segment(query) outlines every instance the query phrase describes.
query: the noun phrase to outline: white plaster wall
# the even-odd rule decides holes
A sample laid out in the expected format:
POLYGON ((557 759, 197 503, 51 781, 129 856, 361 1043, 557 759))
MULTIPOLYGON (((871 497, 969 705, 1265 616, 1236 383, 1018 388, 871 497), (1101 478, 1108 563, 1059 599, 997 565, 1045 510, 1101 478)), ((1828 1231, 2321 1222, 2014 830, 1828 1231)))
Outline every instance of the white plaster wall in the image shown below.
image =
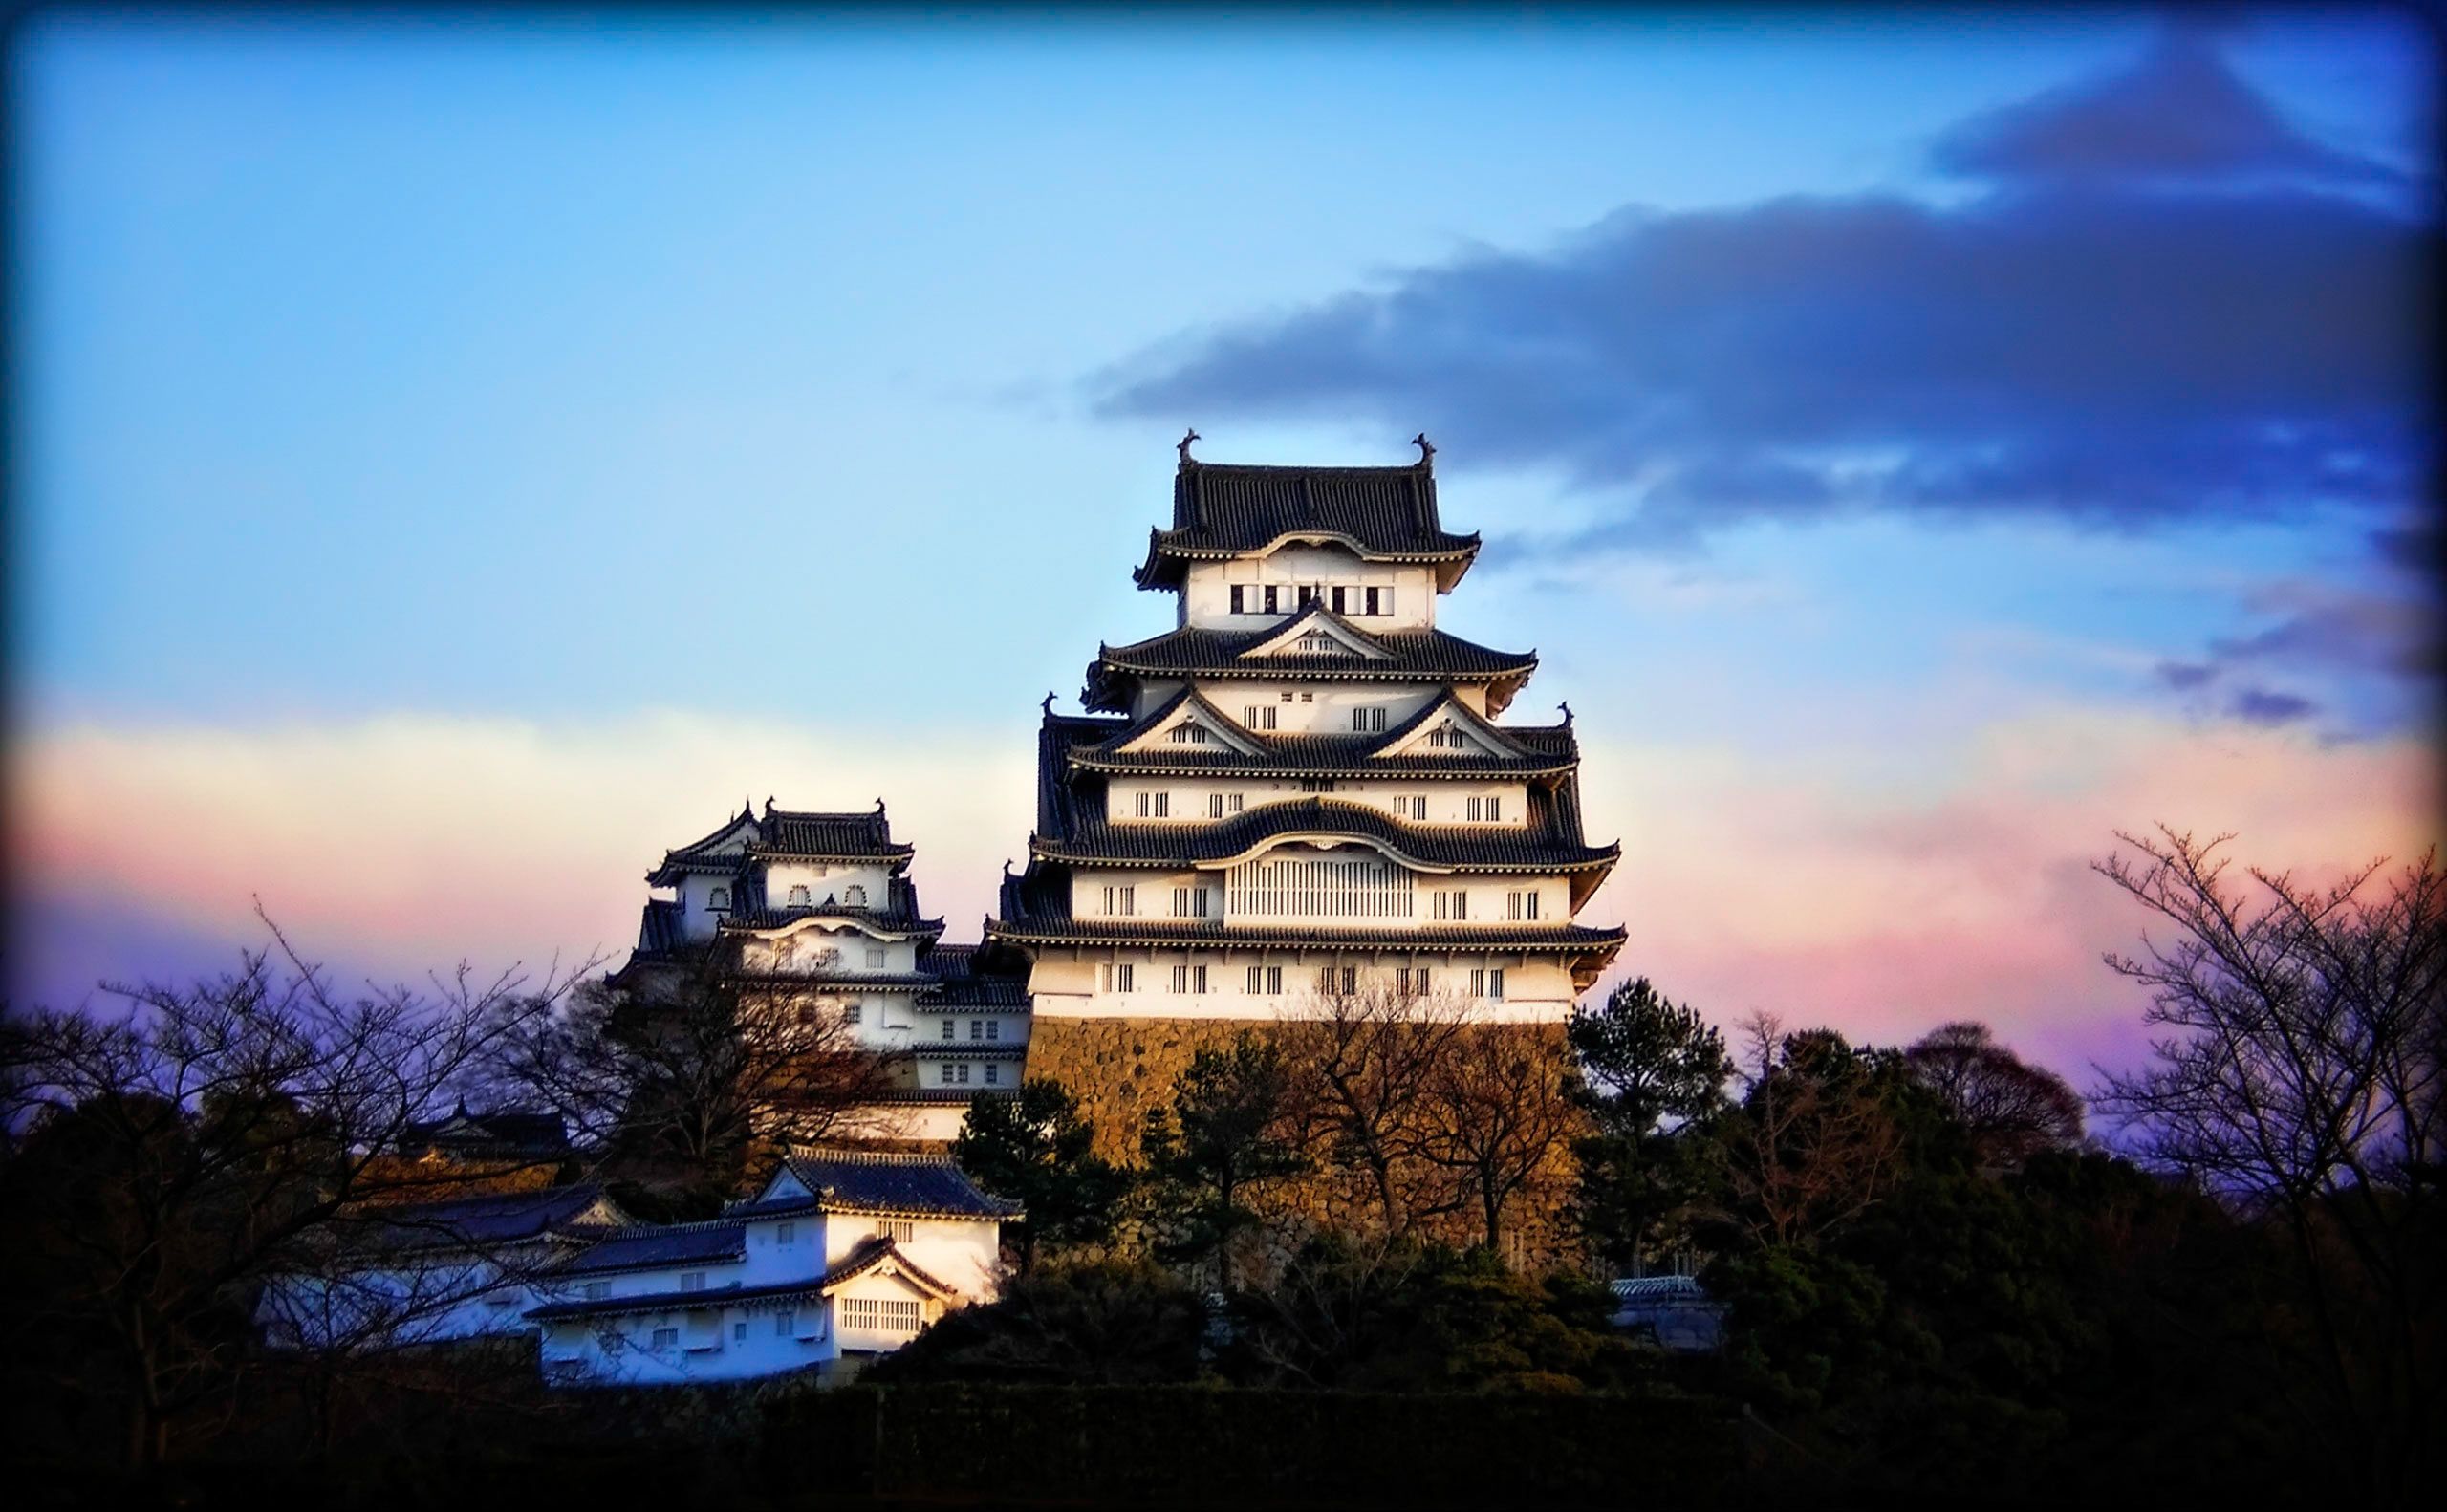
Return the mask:
POLYGON ((810 888, 810 906, 823 905, 829 896, 837 902, 850 907, 849 889, 854 886, 865 889, 866 907, 882 908, 888 900, 888 871, 880 865, 861 865, 774 859, 764 862, 767 904, 773 909, 788 909, 790 889, 796 884, 810 888))
POLYGON ((1371 616, 1356 612, 1365 595, 1348 594, 1346 616, 1367 629, 1410 630, 1433 627, 1437 593, 1433 570, 1422 566, 1364 562, 1344 547, 1291 545, 1262 557, 1190 564, 1180 596, 1179 621, 1188 627, 1227 630, 1258 629, 1282 621, 1296 612, 1296 586, 1316 585, 1363 589, 1371 585, 1392 592, 1391 613, 1371 616), (1279 611, 1273 615, 1229 612, 1231 585, 1277 585, 1279 611))
POLYGON ((1186 950, 1084 947, 1042 953, 1033 969, 1031 984, 1038 1017, 1090 1017, 1096 1016, 1271 1019, 1297 1015, 1312 1008, 1320 967, 1356 967, 1362 982, 1391 983, 1397 967, 1427 968, 1431 989, 1468 999, 1474 969, 1504 968, 1505 997, 1472 1000, 1473 1014, 1493 1021, 1558 1022, 1568 1014, 1575 999, 1568 957, 1528 954, 1397 950, 1356 941, 1352 949, 1267 950, 1224 948, 1186 950), (1206 963, 1210 991, 1203 995, 1170 992, 1171 966, 1206 963), (1134 966, 1135 990, 1126 994, 1102 988, 1099 967, 1127 961, 1134 966), (1247 992, 1247 969, 1252 966, 1282 968, 1283 994, 1247 992))
POLYGON ((1407 807, 1398 815, 1410 822, 1436 825, 1483 825, 1490 830, 1526 828, 1528 810, 1527 782, 1457 778, 1334 779, 1332 792, 1310 791, 1296 779, 1115 775, 1106 785, 1107 820, 1115 825, 1221 823, 1240 816, 1230 810, 1228 796, 1240 794, 1244 812, 1267 803, 1298 801, 1324 796, 1395 812, 1395 799, 1423 796, 1429 801, 1425 819, 1413 819, 1407 807), (1502 818, 1492 822, 1468 819, 1468 798, 1499 798, 1502 818), (1164 817, 1137 815, 1137 793, 1164 793, 1168 811, 1164 817), (1226 794, 1225 813, 1220 821, 1211 814, 1210 794, 1226 794))
POLYGON ((1446 689, 1431 682, 1351 681, 1254 677, 1201 681, 1199 691, 1233 721, 1261 734, 1352 734, 1353 708, 1383 709, 1385 729, 1390 731, 1442 696, 1446 689), (1271 706, 1277 724, 1269 730, 1263 725, 1263 712, 1252 725, 1249 712, 1252 707, 1262 710, 1271 706))

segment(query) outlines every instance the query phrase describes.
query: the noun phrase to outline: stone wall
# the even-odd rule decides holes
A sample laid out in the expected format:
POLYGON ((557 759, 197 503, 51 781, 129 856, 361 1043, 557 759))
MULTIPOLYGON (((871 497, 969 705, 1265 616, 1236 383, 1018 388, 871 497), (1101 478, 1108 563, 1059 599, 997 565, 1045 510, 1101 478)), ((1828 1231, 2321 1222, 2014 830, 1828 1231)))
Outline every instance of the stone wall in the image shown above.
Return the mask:
MULTIPOLYGON (((1170 1105, 1173 1084, 1202 1048, 1226 1048, 1245 1030, 1269 1038, 1283 1027, 1277 1020, 1039 1017, 1033 1023, 1025 1075, 1060 1082, 1077 1099, 1082 1113, 1095 1124, 1095 1152, 1109 1159, 1133 1166, 1140 1162, 1140 1135, 1148 1111, 1170 1105)), ((1511 1216, 1507 1259, 1526 1268, 1584 1267, 1587 1259, 1563 1215, 1574 1170, 1568 1149, 1559 1149, 1536 1189, 1522 1194, 1511 1216)), ((1347 1173, 1321 1172, 1262 1204, 1302 1223, 1362 1227, 1376 1215, 1373 1197, 1347 1173)), ((1475 1207, 1420 1220, 1419 1228, 1434 1238, 1464 1247, 1481 1238, 1481 1219, 1475 1207)), ((1505 1025, 1509 1032, 1562 1039, 1563 1025, 1505 1025)))

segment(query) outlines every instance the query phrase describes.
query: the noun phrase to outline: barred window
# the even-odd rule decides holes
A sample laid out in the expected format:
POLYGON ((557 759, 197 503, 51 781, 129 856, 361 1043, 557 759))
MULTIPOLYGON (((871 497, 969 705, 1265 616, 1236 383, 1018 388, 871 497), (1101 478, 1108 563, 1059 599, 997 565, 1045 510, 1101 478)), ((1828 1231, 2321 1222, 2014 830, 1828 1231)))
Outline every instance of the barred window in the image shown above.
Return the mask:
POLYGON ((1227 909, 1236 917, 1293 916, 1353 918, 1406 918, 1414 916, 1413 878, 1409 870, 1380 858, 1357 859, 1267 859, 1233 867, 1227 875, 1227 909))
POLYGON ((790 886, 787 895, 787 906, 794 908, 804 908, 812 905, 812 896, 809 887, 803 884, 790 886))
POLYGON ((878 1332, 913 1334, 920 1330, 920 1303, 915 1300, 845 1297, 843 1301, 843 1327, 878 1332))

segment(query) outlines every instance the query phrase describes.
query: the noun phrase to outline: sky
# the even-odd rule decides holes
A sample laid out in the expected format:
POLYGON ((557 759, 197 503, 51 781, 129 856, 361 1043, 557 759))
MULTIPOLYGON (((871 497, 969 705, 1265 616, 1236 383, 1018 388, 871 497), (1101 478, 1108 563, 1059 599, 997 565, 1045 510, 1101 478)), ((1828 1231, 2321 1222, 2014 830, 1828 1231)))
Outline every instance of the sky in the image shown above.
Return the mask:
POLYGON ((1542 661, 1516 718, 1574 706, 1591 832, 1625 856, 1582 918, 1629 928, 1620 964, 1727 1024, 1758 1009, 1888 1044, 1965 1016, 2068 1071, 2141 1053, 2140 999, 2099 962, 2144 922, 2090 868, 2127 829, 2233 832, 2239 858, 2313 875, 2429 845, 2437 823, 2428 269, 2438 208, 2434 40, 2402 11, 1821 9, 1241 12, 40 11, 13 32, 8 61, 9 997, 74 1004, 101 983, 223 969, 273 921, 343 980, 618 959, 633 940, 646 869, 751 799, 802 809, 890 807, 928 908, 973 940, 1005 859, 1025 856, 1038 701, 1072 703, 1094 648, 1166 629, 1170 602, 1130 585, 1188 424, 1209 460, 1390 464, 1433 436, 1446 524, 1487 542, 1440 622, 1542 661))

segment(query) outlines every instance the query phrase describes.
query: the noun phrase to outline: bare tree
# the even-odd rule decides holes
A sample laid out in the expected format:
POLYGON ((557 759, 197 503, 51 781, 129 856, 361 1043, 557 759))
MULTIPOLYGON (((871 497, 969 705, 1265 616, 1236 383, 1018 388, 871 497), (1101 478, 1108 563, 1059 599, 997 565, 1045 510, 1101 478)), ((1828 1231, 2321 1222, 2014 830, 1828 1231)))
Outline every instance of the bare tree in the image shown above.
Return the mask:
POLYGON ((1318 993, 1279 1033, 1300 1086, 1300 1104, 1323 1134, 1326 1164, 1359 1174, 1374 1202, 1377 1225, 1388 1235, 1406 1233, 1415 1216, 1413 1199, 1436 1126, 1429 1104, 1440 1075, 1467 1021, 1466 1004, 1449 993, 1406 991, 1379 980, 1347 992, 1318 993))
POLYGON ((1960 1021, 1938 1026, 1905 1049, 1904 1059, 1915 1078, 1937 1094, 1968 1134, 1982 1165, 2016 1166, 2043 1149, 2078 1147, 2084 1138, 2083 1101, 2070 1086, 2053 1072, 2022 1061, 2009 1048, 1997 1043, 1986 1025, 1960 1021))
POLYGON ((1745 1050, 1741 1070, 1747 1087, 1737 1113, 1725 1120, 1726 1167, 1739 1219, 1757 1240, 1778 1245, 1813 1244, 1830 1231, 1860 1215, 1886 1196, 1902 1175, 1904 1134, 1877 1090, 1875 1066, 1829 1029, 1787 1034, 1774 1014, 1754 1013, 1740 1026, 1745 1050))
POLYGON ((2194 1177, 2279 1223, 2290 1241, 2333 1415, 2349 1440, 2350 1468, 2378 1498, 2404 1497, 2435 1472, 2443 1362, 2436 1345, 2441 1308, 2442 1088, 2447 1051, 2447 882, 2433 851, 2391 875, 2379 859, 2323 888, 2255 867, 2234 879, 2223 834, 2203 842, 2161 825, 2152 836, 2118 833, 2125 848, 2094 869, 2176 931, 2164 943, 2145 939, 2139 955, 2108 954, 2109 967, 2153 991, 2146 1020, 2162 1031, 2143 1070, 2106 1077, 2094 1097, 2137 1157, 2194 1177))
POLYGON ((409 1128, 476 1085, 494 1047, 550 1011, 568 981, 555 973, 533 984, 514 969, 486 982, 463 970, 424 994, 400 986, 343 997, 273 929, 271 948, 246 955, 237 973, 190 987, 106 987, 128 1002, 123 1018, 39 1009, 11 1019, 0 1032, 6 1125, 21 1136, 0 1173, 0 1200, 11 1243, 11 1371, 72 1392, 96 1381, 125 1408, 125 1458, 142 1465, 164 1456, 173 1426, 223 1393, 253 1357, 255 1301, 270 1279, 325 1265, 330 1221, 357 1204, 408 1194, 433 1177, 386 1154, 409 1128), (43 1349, 33 1335, 75 1341, 71 1350, 43 1349))
POLYGON ((640 992, 598 978, 584 983, 552 1013, 529 1021, 498 1045, 495 1071, 608 1150, 634 1156, 715 1190, 733 1187, 760 1149, 894 1132, 877 1102, 896 1090, 888 1059, 860 1046, 839 1008, 817 990, 743 989, 710 960, 671 989, 640 992))
POLYGON ((1556 1156, 1578 1129, 1573 1094, 1578 1077, 1560 1039, 1538 1026, 1478 1023, 1463 1026, 1435 1065, 1424 1105, 1430 1133, 1422 1152, 1452 1179, 1457 1201, 1478 1209, 1483 1243, 1501 1255, 1506 1216, 1516 1199, 1555 1175, 1556 1156))

